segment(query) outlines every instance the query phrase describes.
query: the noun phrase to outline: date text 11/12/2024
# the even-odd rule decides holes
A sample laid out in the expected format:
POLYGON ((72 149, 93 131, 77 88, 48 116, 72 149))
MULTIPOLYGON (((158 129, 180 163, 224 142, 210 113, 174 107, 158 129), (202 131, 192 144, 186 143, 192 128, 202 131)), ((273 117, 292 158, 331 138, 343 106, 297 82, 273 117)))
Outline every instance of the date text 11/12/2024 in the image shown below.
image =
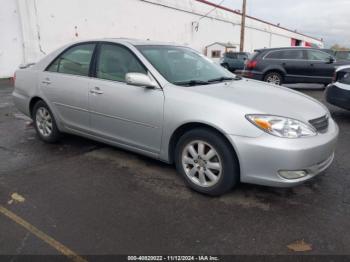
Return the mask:
POLYGON ((220 258, 216 256, 210 256, 204 255, 202 256, 128 256, 128 261, 220 261, 220 258))

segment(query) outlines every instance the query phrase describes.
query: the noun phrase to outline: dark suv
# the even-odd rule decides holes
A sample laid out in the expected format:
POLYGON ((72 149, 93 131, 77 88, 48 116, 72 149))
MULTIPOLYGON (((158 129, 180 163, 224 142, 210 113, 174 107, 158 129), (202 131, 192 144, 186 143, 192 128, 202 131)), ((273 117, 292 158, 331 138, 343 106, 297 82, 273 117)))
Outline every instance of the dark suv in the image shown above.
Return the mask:
POLYGON ((301 48, 295 47, 293 48, 285 48, 263 49, 256 50, 251 59, 246 62, 245 69, 242 73, 244 77, 256 79, 280 85, 283 83, 317 83, 328 84, 332 82, 332 78, 335 71, 335 67, 341 65, 349 64, 350 63, 345 61, 337 62, 333 56, 318 49, 308 48, 301 48))

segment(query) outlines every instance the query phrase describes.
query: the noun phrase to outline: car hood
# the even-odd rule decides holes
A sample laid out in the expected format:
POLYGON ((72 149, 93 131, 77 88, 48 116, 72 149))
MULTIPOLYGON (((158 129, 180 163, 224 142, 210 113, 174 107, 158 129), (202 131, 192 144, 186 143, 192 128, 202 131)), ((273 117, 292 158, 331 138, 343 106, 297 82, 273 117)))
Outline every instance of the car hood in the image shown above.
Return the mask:
POLYGON ((283 87, 277 86, 254 80, 242 79, 242 80, 220 83, 218 84, 188 87, 191 91, 201 95, 209 96, 213 99, 232 104, 239 107, 244 114, 267 114, 287 117, 307 122, 312 119, 318 118, 326 115, 329 111, 323 104, 312 98, 299 92, 283 87))

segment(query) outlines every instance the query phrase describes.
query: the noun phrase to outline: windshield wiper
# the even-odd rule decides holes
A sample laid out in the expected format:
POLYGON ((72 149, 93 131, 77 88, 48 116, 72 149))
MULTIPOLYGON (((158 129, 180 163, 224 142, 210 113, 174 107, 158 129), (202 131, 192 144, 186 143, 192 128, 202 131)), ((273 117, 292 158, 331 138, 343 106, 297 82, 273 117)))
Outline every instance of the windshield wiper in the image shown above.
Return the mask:
POLYGON ((203 85, 208 85, 209 83, 210 82, 199 80, 190 80, 188 81, 174 82, 175 85, 188 86, 203 85))
POLYGON ((238 76, 234 77, 235 78, 231 77, 221 77, 213 79, 208 80, 209 83, 219 82, 228 81, 237 80, 241 80, 242 78, 238 76))

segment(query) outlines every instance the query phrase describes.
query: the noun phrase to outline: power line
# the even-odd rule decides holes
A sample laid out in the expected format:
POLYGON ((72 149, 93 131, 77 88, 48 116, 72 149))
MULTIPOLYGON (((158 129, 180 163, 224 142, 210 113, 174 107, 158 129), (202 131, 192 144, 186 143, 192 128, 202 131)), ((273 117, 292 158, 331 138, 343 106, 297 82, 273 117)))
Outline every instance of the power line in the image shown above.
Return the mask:
POLYGON ((217 6, 221 6, 225 1, 226 0, 223 0, 212 9, 210 11, 200 18, 199 19, 197 22, 198 22, 202 19, 206 17, 211 13, 219 7, 217 6))
POLYGON ((226 1, 224 0, 221 1, 221 2, 208 12, 204 15, 200 17, 197 21, 193 21, 192 24, 193 27, 195 31, 198 31, 199 29, 199 22, 204 18, 208 17, 208 15, 218 8, 220 6, 226 1))

